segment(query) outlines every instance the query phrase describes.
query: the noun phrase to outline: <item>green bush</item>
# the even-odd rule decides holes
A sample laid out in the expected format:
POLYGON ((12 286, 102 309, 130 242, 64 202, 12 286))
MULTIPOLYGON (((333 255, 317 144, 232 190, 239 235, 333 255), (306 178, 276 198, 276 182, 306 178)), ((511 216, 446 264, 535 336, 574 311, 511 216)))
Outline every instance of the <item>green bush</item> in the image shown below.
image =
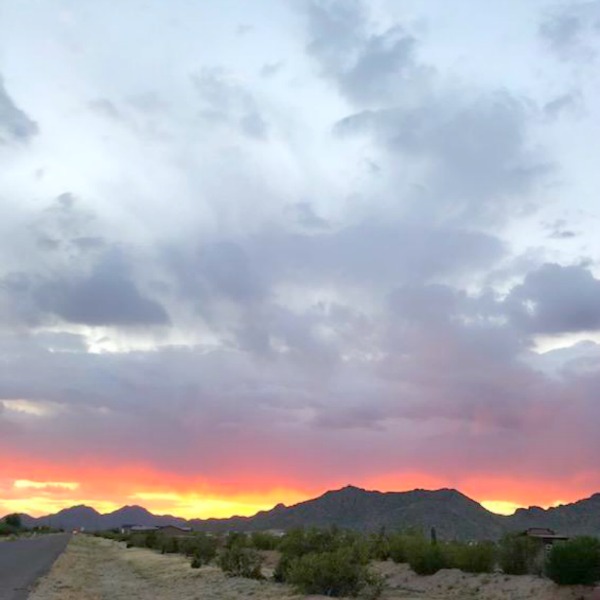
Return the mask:
POLYGON ((600 540, 590 537, 579 537, 568 541, 559 543, 552 547, 546 562, 546 573, 553 581, 560 585, 592 585, 600 580, 600 540))
POLYGON ((412 570, 419 575, 430 575, 435 573, 442 569, 447 567, 447 562, 443 551, 439 544, 433 544, 424 538, 413 538, 407 545, 407 560, 412 570))
POLYGON ((180 549, 180 543, 178 538, 174 537, 167 537, 161 536, 159 541, 161 553, 164 554, 174 554, 179 553, 180 549))
POLYGON ((389 557, 396 563, 404 563, 408 562, 408 554, 407 552, 408 540, 407 536, 400 534, 393 534, 389 540, 389 557))
POLYGON ((302 594, 319 594, 336 597, 347 596, 356 596, 370 587, 370 597, 376 597, 382 590, 382 581, 369 571, 361 556, 352 548, 339 548, 332 552, 310 553, 292 560, 287 573, 287 582, 296 586, 302 594))
POLYGON ((225 547, 221 552, 218 561, 223 572, 230 576, 250 578, 253 579, 263 579, 261 570, 262 562, 262 558, 255 549, 246 547, 241 544, 233 544, 229 547, 225 547))
POLYGON ((541 552, 540 544, 535 540, 523 535, 513 534, 508 534, 501 540, 499 548, 499 563, 501 568, 504 573, 512 575, 539 574, 541 570, 538 565, 541 552))
POLYGON ((390 539, 383 528, 379 533, 370 535, 366 540, 366 542, 368 549, 369 557, 374 560, 385 561, 390 558, 390 539))
POLYGON ((494 544, 489 542, 481 542, 470 544, 459 543, 449 544, 444 547, 444 553, 446 557, 447 567, 456 568, 469 573, 489 573, 493 572, 496 562, 496 548, 494 544))
POLYGON ((17 530, 22 528, 22 523, 21 516, 16 513, 5 516, 2 521, 9 527, 13 528, 17 530))
POLYGON ((208 535, 204 533, 200 533, 188 538, 181 539, 180 547, 180 551, 187 556, 193 558, 192 564, 198 564, 196 568, 209 563, 216 557, 218 545, 218 540, 214 537, 208 535))
POLYGON ((146 548, 154 549, 158 549, 159 541, 158 534, 154 531, 147 533, 143 538, 143 543, 146 548))
POLYGON ((259 550, 267 551, 276 549, 279 543, 280 539, 274 535, 270 533, 264 532, 253 532, 250 537, 250 542, 252 546, 259 550))
POLYGON ((341 549, 350 549, 358 562, 367 563, 371 555, 371 549, 369 541, 355 532, 342 531, 334 527, 326 530, 310 529, 298 529, 288 532, 281 540, 277 548, 283 553, 274 573, 274 580, 281 582, 288 581, 289 570, 294 559, 300 558, 309 554, 316 554, 331 553, 341 549))

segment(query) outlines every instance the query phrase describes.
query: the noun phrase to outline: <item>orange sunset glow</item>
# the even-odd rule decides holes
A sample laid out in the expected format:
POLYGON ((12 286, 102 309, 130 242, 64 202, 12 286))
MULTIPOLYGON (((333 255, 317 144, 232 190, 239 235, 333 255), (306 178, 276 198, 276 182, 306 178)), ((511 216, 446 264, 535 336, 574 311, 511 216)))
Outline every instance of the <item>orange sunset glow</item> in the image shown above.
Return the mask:
MULTIPOLYGON (((88 505, 105 514, 127 505, 141 505, 156 514, 167 514, 187 518, 224 518, 232 516, 250 516, 281 503, 289 506, 316 497, 330 489, 337 489, 348 483, 382 491, 406 491, 414 489, 440 489, 453 486, 453 482, 442 477, 407 472, 393 476, 388 475, 355 482, 332 480, 330 484, 319 487, 293 487, 269 482, 265 479, 254 485, 242 481, 239 487, 231 483, 215 485, 208 482, 156 470, 139 465, 123 465, 108 470, 100 465, 91 465, 81 468, 15 460, 1 463, 3 476, 0 513, 23 512, 35 517, 50 514, 75 505, 88 505), (28 479, 10 479, 18 474, 28 474, 28 479)), ((537 505, 545 508, 580 499, 592 492, 582 487, 575 487, 571 497, 558 498, 561 487, 557 482, 522 482, 506 480, 473 481, 466 478, 459 481, 459 489, 491 511, 500 514, 512 514, 517 508, 537 505)))

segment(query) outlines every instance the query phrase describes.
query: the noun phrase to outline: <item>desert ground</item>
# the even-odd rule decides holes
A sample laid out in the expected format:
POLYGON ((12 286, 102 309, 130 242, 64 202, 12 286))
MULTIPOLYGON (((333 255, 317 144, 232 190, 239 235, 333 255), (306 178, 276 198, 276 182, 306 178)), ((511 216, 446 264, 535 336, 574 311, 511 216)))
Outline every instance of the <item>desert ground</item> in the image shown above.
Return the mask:
MULTIPOLYGON (((73 537, 66 550, 30 596, 30 600, 237 600, 248 598, 267 600, 309 600, 307 596, 299 596, 289 587, 268 581, 260 582, 224 576, 218 568, 210 566, 195 570, 190 568, 189 561, 180 555, 162 555, 150 550, 135 548, 126 549, 124 544, 83 535, 73 537)), ((375 568, 386 577, 387 588, 382 597, 387 600, 456 600, 461 599, 504 600, 590 600, 600 598, 600 591, 587 588, 561 588, 548 581, 532 576, 514 577, 500 574, 486 575, 468 575, 456 570, 443 570, 432 576, 425 577, 417 576, 406 566, 388 562, 375 564, 375 568)), ((268 575, 273 556, 264 571, 268 575)))

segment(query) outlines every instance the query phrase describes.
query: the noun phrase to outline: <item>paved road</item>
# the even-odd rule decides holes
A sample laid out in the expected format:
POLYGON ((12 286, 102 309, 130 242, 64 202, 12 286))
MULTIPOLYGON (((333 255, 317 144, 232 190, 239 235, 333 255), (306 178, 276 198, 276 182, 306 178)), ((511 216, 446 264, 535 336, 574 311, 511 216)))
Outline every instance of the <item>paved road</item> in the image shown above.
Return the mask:
POLYGON ((0 542, 0 600, 25 600, 28 596, 31 585, 40 577, 46 573, 65 548, 70 538, 70 534, 57 534, 55 535, 44 535, 35 538, 0 542))

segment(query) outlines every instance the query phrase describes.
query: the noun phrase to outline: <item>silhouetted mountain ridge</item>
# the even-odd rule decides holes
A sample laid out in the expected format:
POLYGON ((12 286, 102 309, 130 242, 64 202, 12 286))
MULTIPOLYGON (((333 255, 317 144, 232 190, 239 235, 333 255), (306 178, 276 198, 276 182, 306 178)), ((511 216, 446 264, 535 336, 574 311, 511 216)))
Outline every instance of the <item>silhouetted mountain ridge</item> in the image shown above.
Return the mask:
POLYGON ((354 486, 347 486, 341 489, 328 491, 316 498, 290 506, 279 504, 270 510, 262 511, 251 517, 234 517, 223 519, 193 519, 189 521, 170 515, 154 515, 142 506, 126 506, 105 515, 88 506, 78 506, 62 510, 55 514, 35 519, 23 514, 24 525, 47 525, 68 529, 83 528, 90 530, 110 529, 126 525, 162 526, 167 525, 190 526, 196 530, 209 532, 271 530, 286 530, 296 527, 324 527, 335 526, 367 531, 417 528, 427 532, 434 526, 441 539, 496 539, 508 531, 523 530, 529 527, 548 527, 569 535, 587 534, 600 536, 600 493, 576 502, 547 509, 536 507, 517 510, 513 516, 501 516, 488 511, 478 503, 455 489, 442 489, 434 491, 420 489, 404 492, 385 492, 365 490, 354 486))

